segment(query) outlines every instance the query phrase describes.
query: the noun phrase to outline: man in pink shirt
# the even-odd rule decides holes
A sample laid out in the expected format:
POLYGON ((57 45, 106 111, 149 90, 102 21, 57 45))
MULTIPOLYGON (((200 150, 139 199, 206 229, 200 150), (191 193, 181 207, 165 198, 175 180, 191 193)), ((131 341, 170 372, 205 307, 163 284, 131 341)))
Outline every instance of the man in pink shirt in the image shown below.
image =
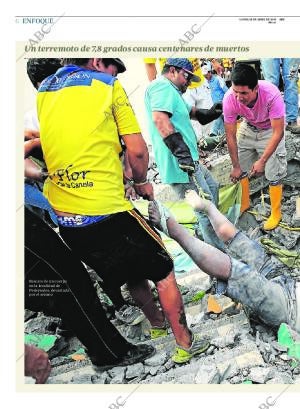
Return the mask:
POLYGON ((255 69, 245 63, 238 63, 232 73, 232 87, 226 94, 223 101, 223 110, 228 149, 231 159, 233 168, 230 175, 232 182, 241 181, 243 190, 241 212, 250 207, 248 176, 259 176, 264 174, 269 183, 269 187, 271 206, 271 215, 264 224, 264 230, 271 230, 278 226, 281 219, 282 179, 287 174, 287 167, 285 143, 284 137, 285 107, 283 99, 277 87, 266 81, 259 81, 255 69), (238 116, 244 117, 238 132, 236 123, 238 116))

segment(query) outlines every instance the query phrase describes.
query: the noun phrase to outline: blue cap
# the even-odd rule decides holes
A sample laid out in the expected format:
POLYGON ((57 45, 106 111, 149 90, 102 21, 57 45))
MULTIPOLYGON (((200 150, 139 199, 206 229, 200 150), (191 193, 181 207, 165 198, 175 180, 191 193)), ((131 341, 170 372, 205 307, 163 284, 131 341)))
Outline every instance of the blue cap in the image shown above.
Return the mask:
POLYGON ((193 74, 193 66, 191 62, 186 58, 168 58, 165 64, 165 65, 172 66, 179 68, 181 68, 185 71, 191 75, 191 80, 194 82, 200 82, 200 77, 197 76, 193 74))

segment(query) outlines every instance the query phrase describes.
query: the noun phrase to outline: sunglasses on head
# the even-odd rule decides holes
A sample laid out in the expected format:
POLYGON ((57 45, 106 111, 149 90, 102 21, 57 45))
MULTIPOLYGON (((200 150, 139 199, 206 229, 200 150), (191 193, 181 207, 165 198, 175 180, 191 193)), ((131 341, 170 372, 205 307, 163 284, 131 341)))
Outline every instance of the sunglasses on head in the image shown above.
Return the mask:
POLYGON ((192 77, 192 75, 185 71, 181 68, 179 67, 175 67, 175 68, 177 72, 181 72, 182 76, 188 81, 191 81, 192 77))

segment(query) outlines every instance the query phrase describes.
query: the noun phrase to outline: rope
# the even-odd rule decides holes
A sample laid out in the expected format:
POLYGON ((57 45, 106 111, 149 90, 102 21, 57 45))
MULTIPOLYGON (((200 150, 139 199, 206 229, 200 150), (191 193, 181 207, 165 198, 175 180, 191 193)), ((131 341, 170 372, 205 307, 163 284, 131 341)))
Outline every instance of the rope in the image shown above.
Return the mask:
POLYGON ((263 179, 261 182, 262 187, 261 185, 261 203, 264 210, 265 208, 265 201, 263 189, 264 187, 263 179))
POLYGON ((192 179, 196 186, 197 187, 199 196, 203 199, 210 199, 210 195, 207 193, 205 193, 198 183, 196 178, 194 174, 192 175, 192 179))
POLYGON ((222 135, 221 136, 220 140, 216 146, 211 152, 212 153, 214 153, 217 149, 224 141, 226 138, 226 133, 225 133, 222 135))

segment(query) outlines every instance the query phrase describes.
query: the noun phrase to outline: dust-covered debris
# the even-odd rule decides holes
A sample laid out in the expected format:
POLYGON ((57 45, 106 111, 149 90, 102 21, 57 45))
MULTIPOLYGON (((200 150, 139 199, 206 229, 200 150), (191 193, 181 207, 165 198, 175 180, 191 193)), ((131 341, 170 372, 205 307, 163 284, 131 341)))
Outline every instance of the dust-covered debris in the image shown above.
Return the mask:
MULTIPOLYGON (((171 331, 167 336, 151 341, 149 333, 150 323, 146 320, 135 326, 128 327, 114 318, 114 308, 111 302, 101 289, 101 280, 93 270, 88 269, 100 299, 108 316, 126 338, 133 343, 146 342, 156 347, 156 354, 143 362, 127 367, 116 367, 107 371, 95 368, 87 357, 82 361, 75 361, 69 356, 82 346, 76 337, 58 337, 58 348, 51 356, 52 371, 47 383, 54 384, 76 383, 81 384, 124 384, 128 383, 157 384, 219 383, 224 384, 240 384, 244 382, 260 384, 288 383, 300 383, 300 363, 289 356, 287 347, 278 342, 277 333, 263 324, 250 320, 243 310, 234 310, 231 299, 226 301, 228 306, 221 314, 207 313, 207 298, 211 291, 212 282, 207 275, 198 270, 178 275, 178 284, 184 300, 188 322, 194 331, 200 333, 209 338, 211 345, 206 351, 191 359, 189 363, 181 365, 176 364, 170 359, 175 347, 175 341, 171 331), (204 296, 199 296, 201 291, 206 292, 204 296)), ((252 213, 246 211, 239 220, 238 227, 255 240, 259 240, 263 237, 270 238, 285 249, 300 252, 300 231, 295 230, 299 225, 296 209, 296 204, 300 194, 300 168, 299 163, 300 137, 287 133, 287 145, 289 165, 284 187, 282 205, 283 221, 288 228, 280 226, 269 232, 262 231, 263 222, 270 212, 268 185, 263 179, 251 181, 251 191, 252 213), (261 195, 263 189, 263 200, 261 195)), ((55 334, 60 322, 58 318, 45 316, 44 314, 25 311, 25 333, 34 333, 55 334)), ((220 177, 221 184, 229 183, 230 164, 226 146, 222 142, 219 147, 207 155, 212 172, 216 176, 220 177)), ((157 198, 163 201, 175 199, 170 188, 161 184, 156 165, 152 158, 148 175, 149 179, 153 181, 157 198)), ((282 274, 289 275, 300 280, 300 271, 298 267, 291 268, 280 262, 276 256, 272 256, 276 270, 273 276, 282 274)), ((133 303, 132 297, 124 286, 121 292, 128 303, 133 303)), ((153 294, 157 300, 157 293, 153 290, 153 294)))

